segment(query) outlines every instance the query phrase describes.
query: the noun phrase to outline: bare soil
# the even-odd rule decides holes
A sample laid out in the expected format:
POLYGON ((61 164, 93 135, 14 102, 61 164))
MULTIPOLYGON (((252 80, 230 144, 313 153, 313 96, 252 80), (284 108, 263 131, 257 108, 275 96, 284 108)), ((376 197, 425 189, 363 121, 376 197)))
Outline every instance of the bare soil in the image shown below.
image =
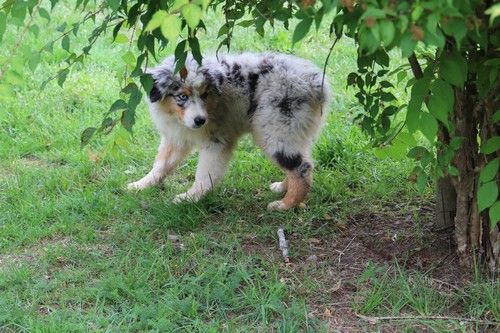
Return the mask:
MULTIPOLYGON (((306 238, 296 233, 287 236, 291 254, 290 263, 282 263, 282 281, 293 287, 295 293, 304 294, 309 301, 309 316, 328 321, 331 332, 363 332, 370 331, 397 332, 399 326, 390 322, 369 322, 354 312, 353 307, 360 288, 356 281, 370 262, 383 266, 397 264, 406 271, 418 271, 424 273, 436 290, 446 292, 455 291, 470 282, 473 277, 470 269, 460 266, 455 251, 452 229, 442 230, 434 230, 433 225, 432 206, 414 209, 409 213, 394 213, 399 207, 384 207, 380 213, 357 214, 350 216, 344 222, 334 222, 329 216, 313 222, 313 227, 319 231, 314 238, 306 238), (300 286, 306 275, 325 287, 319 292, 311 293, 306 285, 300 286)), ((276 244, 268 243, 264 245, 254 239, 247 239, 243 246, 246 251, 268 256, 270 260, 284 261, 276 244)), ((416 331, 423 332, 427 331, 425 327, 415 327, 416 331)), ((459 313, 451 313, 448 315, 461 317, 459 313)))

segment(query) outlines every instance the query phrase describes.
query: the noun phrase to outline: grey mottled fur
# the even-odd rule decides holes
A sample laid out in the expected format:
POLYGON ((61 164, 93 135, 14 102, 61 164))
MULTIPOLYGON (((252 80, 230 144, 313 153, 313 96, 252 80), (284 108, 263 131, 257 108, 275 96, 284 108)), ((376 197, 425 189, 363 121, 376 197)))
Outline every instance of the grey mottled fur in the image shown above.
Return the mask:
MULTIPOLYGON (((179 153, 173 158, 155 164, 151 172, 142 179, 129 185, 129 189, 141 189, 157 183, 176 166, 189 151, 196 148, 201 152, 195 182, 190 190, 176 197, 175 202, 185 199, 198 200, 222 178, 237 140, 245 133, 251 133, 255 141, 267 155, 289 174, 293 173, 301 177, 308 177, 312 169, 311 149, 324 118, 329 98, 328 79, 322 88, 322 71, 310 62, 290 55, 274 53, 245 53, 238 55, 226 55, 217 57, 205 57, 201 67, 190 57, 186 62, 187 77, 181 78, 179 74, 173 75, 174 58, 170 57, 151 71, 156 84, 150 93, 149 102, 151 116, 162 137, 158 156, 169 147, 179 153), (178 92, 187 90, 191 93, 186 101, 181 101, 182 95, 178 92), (180 105, 182 112, 180 116, 172 111, 180 105), (200 119, 207 121, 199 127, 200 119)), ((276 202, 269 205, 270 209, 288 209, 276 202)), ((275 185, 271 189, 285 191, 284 186, 275 185)))

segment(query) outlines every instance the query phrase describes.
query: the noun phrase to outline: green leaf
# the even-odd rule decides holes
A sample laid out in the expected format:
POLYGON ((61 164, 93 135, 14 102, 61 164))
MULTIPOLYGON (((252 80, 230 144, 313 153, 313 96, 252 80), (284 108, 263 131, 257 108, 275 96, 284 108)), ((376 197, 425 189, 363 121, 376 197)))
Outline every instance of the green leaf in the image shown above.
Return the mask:
POLYGON ((393 88, 394 86, 393 84, 388 81, 384 81, 386 80, 380 82, 380 86, 384 88, 393 88))
POLYGON ((396 100, 396 98, 392 93, 386 92, 382 92, 380 96, 380 99, 385 102, 390 102, 396 100))
POLYGON ((61 44, 62 48, 68 52, 69 52, 70 44, 70 39, 68 35, 65 35, 62 39, 61 44))
POLYGON ((495 159, 491 161, 482 168, 479 179, 481 183, 485 183, 490 181, 494 179, 497 176, 500 164, 500 160, 499 158, 495 158, 495 159))
POLYGON ((409 150, 407 154, 407 157, 412 158, 416 160, 420 160, 423 156, 428 155, 430 154, 428 150, 425 147, 421 146, 416 146, 409 150))
POLYGON ((491 228, 495 228, 497 224, 500 220, 500 201, 496 201, 489 209, 490 225, 491 228))
POLYGON ((124 100, 120 99, 118 100, 116 100, 111 106, 108 112, 109 113, 111 113, 117 110, 124 109, 125 109, 127 108, 127 104, 124 100))
POLYGON ((402 54, 402 57, 407 58, 413 53, 417 43, 413 38, 411 34, 412 33, 406 32, 401 38, 400 42, 400 46, 402 54))
POLYGON ((163 20, 169 16, 167 12, 163 10, 158 10, 160 11, 155 12, 147 24, 145 30, 147 31, 151 31, 157 28, 162 24, 163 20))
POLYGON ((96 131, 98 129, 94 127, 88 127, 90 128, 86 128, 81 134, 80 141, 81 145, 81 149, 82 148, 89 143, 90 140, 96 131))
POLYGON ((407 107, 406 122, 407 127, 410 133, 414 133, 419 127, 420 121, 420 116, 422 104, 429 91, 430 78, 427 76, 416 81, 412 88, 410 100, 407 107))
POLYGON ((392 21, 388 20, 383 20, 379 22, 379 29, 381 37, 381 39, 386 47, 391 44, 394 39, 395 33, 395 27, 392 21))
POLYGON ((490 154, 495 152, 500 149, 500 136, 495 136, 488 139, 483 145, 482 143, 480 151, 485 154, 490 154))
POLYGON ((125 93, 130 94, 126 109, 122 113, 121 119, 120 120, 123 126, 130 132, 132 132, 132 128, 135 122, 136 109, 141 100, 142 94, 138 87, 135 83, 131 83, 121 90, 125 92, 125 93))
POLYGON ((39 25, 33 24, 29 27, 29 31, 34 34, 36 38, 38 38, 40 30, 38 26, 39 25))
POLYGON ((136 59, 133 53, 130 50, 121 56, 121 57, 123 61, 124 61, 126 65, 130 67, 134 67, 135 63, 136 63, 136 59))
POLYGON ((490 15, 490 18, 489 23, 491 27, 496 17, 500 16, 500 3, 497 3, 489 8, 484 12, 489 15, 490 15))
POLYGON ((202 14, 202 9, 198 6, 192 3, 190 3, 184 6, 183 6, 181 11, 183 16, 185 19, 189 27, 193 29, 197 26, 201 18, 202 14))
POLYGON ((448 115, 452 112, 454 103, 454 97, 453 88, 447 83, 441 79, 437 79, 432 83, 430 88, 432 95, 429 100, 428 107, 429 110, 432 115, 443 123, 448 126, 449 122, 448 115))
POLYGON ((422 102, 417 101, 417 99, 413 98, 411 98, 409 102, 407 107, 406 120, 406 125, 410 133, 414 133, 418 128, 419 127, 420 119, 421 108, 422 102))
POLYGON ((33 73, 40 62, 40 53, 35 51, 36 52, 32 52, 30 58, 29 56, 28 65, 29 67, 33 73))
POLYGON ((384 10, 374 7, 368 7, 367 9, 361 17, 360 19, 364 19, 369 17, 378 18, 385 18, 386 16, 386 14, 384 10))
POLYGON ((67 23, 65 22, 64 21, 61 25, 56 28, 56 30, 60 32, 64 32, 67 26, 67 23))
POLYGON ((432 143, 435 141, 438 128, 438 125, 436 120, 433 116, 428 113, 424 112, 421 113, 421 114, 419 127, 421 131, 428 140, 432 143))
POLYGON ((2 40, 4 32, 5 32, 6 28, 6 14, 0 11, 0 41, 2 40))
POLYGON ((152 89, 153 88, 154 80, 150 73, 149 75, 148 73, 140 76, 140 81, 143 88, 145 92, 149 93, 152 89))
POLYGON ((69 68, 66 68, 60 71, 59 72, 57 76, 57 82, 60 87, 62 87, 66 79, 69 72, 69 68))
POLYGON ((132 132, 132 128, 135 122, 135 109, 134 111, 127 109, 125 109, 122 113, 122 115, 120 119, 121 123, 124 127, 126 129, 130 132, 132 132))
POLYGON ((477 196, 477 200, 479 212, 481 212, 485 209, 492 206, 496 202, 498 195, 498 189, 497 185, 495 181, 491 181, 480 186, 478 190, 477 196))
POLYGON ((176 11, 180 9, 184 6, 188 4, 189 2, 189 0, 175 0, 175 1, 171 8, 169 8, 169 11, 172 12, 176 11))
POLYGON ((455 39, 459 50, 462 41, 465 36, 466 36, 467 32, 467 28, 466 23, 464 18, 454 18, 447 21, 449 22, 445 25, 443 25, 445 33, 449 35, 452 35, 455 39))
POLYGON ((494 113, 492 117, 492 123, 496 123, 500 121, 500 111, 498 111, 494 113))
POLYGON ((118 34, 117 34, 114 40, 115 43, 122 44, 128 43, 128 38, 125 34, 121 33, 120 33, 118 34))
POLYGON ((42 7, 39 8, 39 13, 40 17, 44 18, 45 19, 46 19, 49 23, 51 19, 50 16, 49 12, 44 8, 42 7))
POLYGON ((459 87, 463 87, 467 74, 467 64, 464 58, 460 55, 456 53, 446 54, 441 57, 439 71, 439 76, 449 83, 459 87))
POLYGON ((195 37, 188 39, 189 46, 191 50, 191 52, 194 58, 200 66, 202 63, 202 56, 201 54, 199 42, 197 38, 195 37))
POLYGON ((310 29, 313 19, 308 17, 307 17, 297 24, 292 37, 292 44, 296 43, 305 37, 310 29))
POLYGON ((181 31, 181 25, 182 23, 180 18, 174 15, 170 15, 165 18, 161 24, 161 31, 164 37, 168 39, 171 42, 175 42, 177 38, 181 31))
POLYGON ((118 10, 120 6, 120 2, 122 2, 119 0, 107 0, 108 5, 113 11, 117 11, 118 10))
POLYGON ((457 167, 456 169, 456 167, 452 165, 448 165, 448 173, 453 176, 458 177, 460 173, 458 169, 457 167))
POLYGON ((7 71, 4 78, 5 82, 9 83, 13 85, 21 85, 24 83, 23 76, 19 74, 19 73, 12 69, 7 71))

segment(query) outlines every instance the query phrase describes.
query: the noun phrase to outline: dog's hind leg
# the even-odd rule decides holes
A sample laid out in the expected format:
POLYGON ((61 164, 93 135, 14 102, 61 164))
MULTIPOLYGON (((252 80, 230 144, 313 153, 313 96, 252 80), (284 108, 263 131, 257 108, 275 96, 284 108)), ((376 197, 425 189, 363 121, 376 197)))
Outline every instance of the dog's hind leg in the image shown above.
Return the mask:
POLYGON ((177 195, 172 202, 177 203, 184 201, 191 201, 195 202, 202 198, 205 194, 213 189, 222 179, 225 173, 233 152, 234 145, 210 144, 200 150, 199 159, 194 183, 190 189, 187 192, 177 195))
POLYGON ((160 145, 152 168, 150 172, 140 180, 128 184, 127 189, 130 190, 141 190, 160 183, 168 173, 172 172, 191 150, 191 147, 179 146, 167 143, 165 138, 162 137, 160 145))
POLYGON ((268 208, 270 210, 286 210, 295 207, 304 201, 311 188, 312 182, 312 163, 307 161, 302 161, 298 166, 292 169, 286 169, 287 176, 286 179, 286 193, 283 199, 269 203, 268 208))

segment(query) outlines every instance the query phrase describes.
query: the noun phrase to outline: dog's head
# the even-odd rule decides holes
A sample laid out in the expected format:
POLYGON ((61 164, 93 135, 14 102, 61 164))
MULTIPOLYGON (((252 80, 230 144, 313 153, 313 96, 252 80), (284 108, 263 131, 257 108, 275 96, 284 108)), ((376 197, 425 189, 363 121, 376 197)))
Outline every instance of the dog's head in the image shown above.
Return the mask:
POLYGON ((220 81, 217 80, 219 73, 212 73, 207 69, 200 67, 191 59, 186 60, 186 67, 180 73, 174 74, 174 61, 172 56, 159 66, 150 71, 154 80, 154 85, 149 95, 150 103, 158 103, 157 107, 162 111, 173 115, 185 126, 191 129, 201 128, 209 121, 209 110, 215 103, 214 98, 220 94, 220 81))

